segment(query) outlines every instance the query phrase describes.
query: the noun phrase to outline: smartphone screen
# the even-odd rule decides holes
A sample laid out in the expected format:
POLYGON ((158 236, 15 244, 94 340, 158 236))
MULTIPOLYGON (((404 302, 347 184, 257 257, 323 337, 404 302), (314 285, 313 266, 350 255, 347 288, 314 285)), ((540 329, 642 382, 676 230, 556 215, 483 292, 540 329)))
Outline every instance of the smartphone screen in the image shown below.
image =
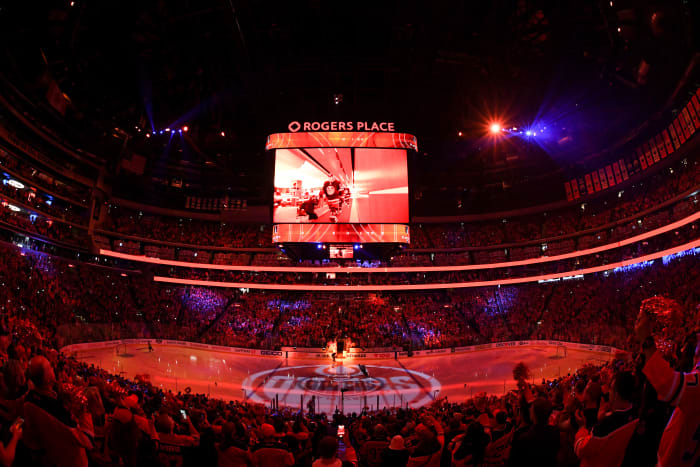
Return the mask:
POLYGON ((181 409, 180 412, 183 420, 186 420, 187 418, 187 416, 186 411, 181 409))
POLYGON ((337 437, 343 437, 345 434, 345 429, 344 425, 338 425, 337 433, 337 437))

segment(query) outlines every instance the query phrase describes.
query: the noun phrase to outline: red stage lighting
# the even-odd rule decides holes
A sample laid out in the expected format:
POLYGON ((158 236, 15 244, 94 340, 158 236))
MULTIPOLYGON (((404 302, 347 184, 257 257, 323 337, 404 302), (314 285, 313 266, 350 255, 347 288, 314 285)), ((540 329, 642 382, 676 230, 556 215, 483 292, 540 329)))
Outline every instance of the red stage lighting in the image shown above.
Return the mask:
POLYGON ((187 132, 188 130, 188 126, 184 126, 182 129, 182 131, 187 132))
POLYGON ((490 126, 490 132, 494 134, 501 132, 501 125, 498 123, 492 123, 490 126))

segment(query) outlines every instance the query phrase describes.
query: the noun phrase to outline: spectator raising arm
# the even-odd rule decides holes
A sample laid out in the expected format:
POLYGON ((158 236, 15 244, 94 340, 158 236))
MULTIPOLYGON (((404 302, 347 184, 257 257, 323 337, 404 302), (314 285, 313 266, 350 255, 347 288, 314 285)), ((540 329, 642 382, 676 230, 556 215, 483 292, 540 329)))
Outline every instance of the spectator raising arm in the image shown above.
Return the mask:
POLYGON ((646 361, 643 371, 649 381, 657 391, 659 399, 669 403, 676 407, 664 431, 658 450, 658 466, 662 467, 671 466, 695 466, 700 456, 700 386, 699 382, 700 364, 698 358, 697 347, 692 371, 686 373, 673 370, 670 365, 656 348, 654 340, 651 334, 649 318, 640 311, 635 329, 636 335, 646 357, 646 361))

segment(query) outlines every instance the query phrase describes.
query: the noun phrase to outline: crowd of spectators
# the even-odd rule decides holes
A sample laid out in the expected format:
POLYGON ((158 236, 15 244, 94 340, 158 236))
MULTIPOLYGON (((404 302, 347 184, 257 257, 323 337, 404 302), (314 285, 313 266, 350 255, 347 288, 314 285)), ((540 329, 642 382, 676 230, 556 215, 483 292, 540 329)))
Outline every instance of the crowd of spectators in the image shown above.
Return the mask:
POLYGON ((86 228, 75 226, 48 218, 41 216, 33 215, 23 211, 14 209, 6 201, 0 201, 0 222, 9 226, 10 230, 16 230, 21 233, 52 241, 56 241, 84 248, 88 245, 89 237, 86 228))
MULTIPOLYGON (((4 266, 0 274, 0 310, 51 325, 61 343, 131 337, 170 338, 241 347, 276 348, 283 346, 322 347, 339 338, 346 338, 361 348, 388 347, 403 349, 436 348, 523 339, 551 339, 626 347, 633 320, 633 312, 644 298, 658 294, 668 295, 689 308, 699 304, 700 272, 694 250, 683 256, 596 274, 588 274, 583 278, 538 284, 460 289, 450 291, 371 294, 296 293, 176 286, 153 283, 148 274, 73 261, 26 249, 5 246, 0 249, 0 260, 4 266)), ((283 280, 293 283, 296 275, 291 274, 283 280)))
POLYGON ((247 225, 210 221, 160 216, 129 209, 115 205, 110 205, 103 229, 128 235, 168 242, 182 243, 194 245, 221 246, 236 248, 255 248, 272 246, 271 240, 272 234, 268 227, 257 225, 247 225))
POLYGON ((411 248, 451 248, 482 247, 505 244, 511 244, 537 240, 543 241, 592 229, 596 229, 618 221, 636 216, 696 187, 700 184, 700 162, 687 162, 671 172, 659 174, 609 196, 583 204, 534 215, 481 223, 443 224, 424 224, 411 227, 411 248), (416 233, 420 228, 424 232, 416 233))
MULTIPOLYGON (((700 416, 694 403, 697 355, 697 267, 682 259, 674 266, 641 273, 631 283, 606 277, 589 284, 582 280, 569 294, 580 298, 605 287, 613 295, 623 283, 628 295, 615 301, 625 308, 628 352, 618 352, 610 362, 599 366, 591 364, 553 380, 534 381, 527 366, 512 362, 517 389, 502 395, 478 394, 461 403, 442 398, 420 408, 363 409, 360 413, 316 413, 310 403, 308 409, 263 406, 243 401, 223 401, 189 391, 173 392, 150 384, 147 377, 130 379, 78 361, 58 351, 56 327, 64 303, 77 289, 61 292, 31 276, 38 269, 45 280, 58 273, 64 283, 80 272, 54 270, 55 264, 44 258, 23 264, 28 282, 4 283, 3 312, 0 321, 0 463, 9 466, 136 466, 140 465, 299 466, 512 466, 685 465, 694 465, 698 455, 692 433, 700 416), (664 358, 652 338, 653 317, 637 311, 637 298, 655 293, 657 285, 680 302, 683 313, 675 322, 676 345, 664 358), (664 276, 688 278, 678 293, 678 281, 664 280, 664 276), (50 299, 29 300, 31 294, 50 299)), ((513 314, 508 304, 517 302, 524 289, 513 287, 484 293, 478 304, 484 315, 513 314)), ((199 312, 208 315, 237 297, 197 288, 181 298, 186 307, 193 303, 199 312)), ((261 308, 277 308, 296 317, 313 308, 314 298, 270 296, 261 308)), ((417 315, 399 300, 391 308, 416 324, 411 333, 464 310, 453 310, 431 321, 417 315)), ((559 290, 551 285, 543 289, 533 287, 529 293, 542 295, 539 305, 553 311, 559 290)), ((417 308, 446 307, 438 294, 426 297, 417 308)), ((601 326, 619 312, 611 309, 600 320, 601 326)), ((379 308, 392 299, 379 297, 372 309, 379 308)), ((379 310, 367 321, 388 319, 379 310)), ((598 327, 599 337, 607 338, 605 330, 598 327)), ((560 327, 561 333, 573 324, 566 322, 560 327)), ((557 309, 571 303, 571 299, 556 305, 557 309)), ((600 303, 612 298, 603 292, 600 303)), ((352 314, 352 307, 336 312, 352 314)), ((345 308, 345 304, 331 303, 332 307, 345 308)), ((18 264, 27 256, 15 255, 18 264)))

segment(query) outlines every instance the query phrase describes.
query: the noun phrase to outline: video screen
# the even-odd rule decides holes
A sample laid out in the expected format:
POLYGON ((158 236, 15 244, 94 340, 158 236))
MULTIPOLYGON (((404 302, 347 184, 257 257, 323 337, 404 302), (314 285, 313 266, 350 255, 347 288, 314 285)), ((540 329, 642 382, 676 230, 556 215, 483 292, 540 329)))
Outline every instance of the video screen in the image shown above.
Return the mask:
POLYGON ((332 259, 353 259, 354 248, 352 244, 349 245, 331 245, 329 248, 329 257, 332 259))
POLYGON ((353 148, 324 148, 275 149, 275 164, 273 224, 405 224, 409 223, 409 207, 407 157, 405 149, 353 148))

